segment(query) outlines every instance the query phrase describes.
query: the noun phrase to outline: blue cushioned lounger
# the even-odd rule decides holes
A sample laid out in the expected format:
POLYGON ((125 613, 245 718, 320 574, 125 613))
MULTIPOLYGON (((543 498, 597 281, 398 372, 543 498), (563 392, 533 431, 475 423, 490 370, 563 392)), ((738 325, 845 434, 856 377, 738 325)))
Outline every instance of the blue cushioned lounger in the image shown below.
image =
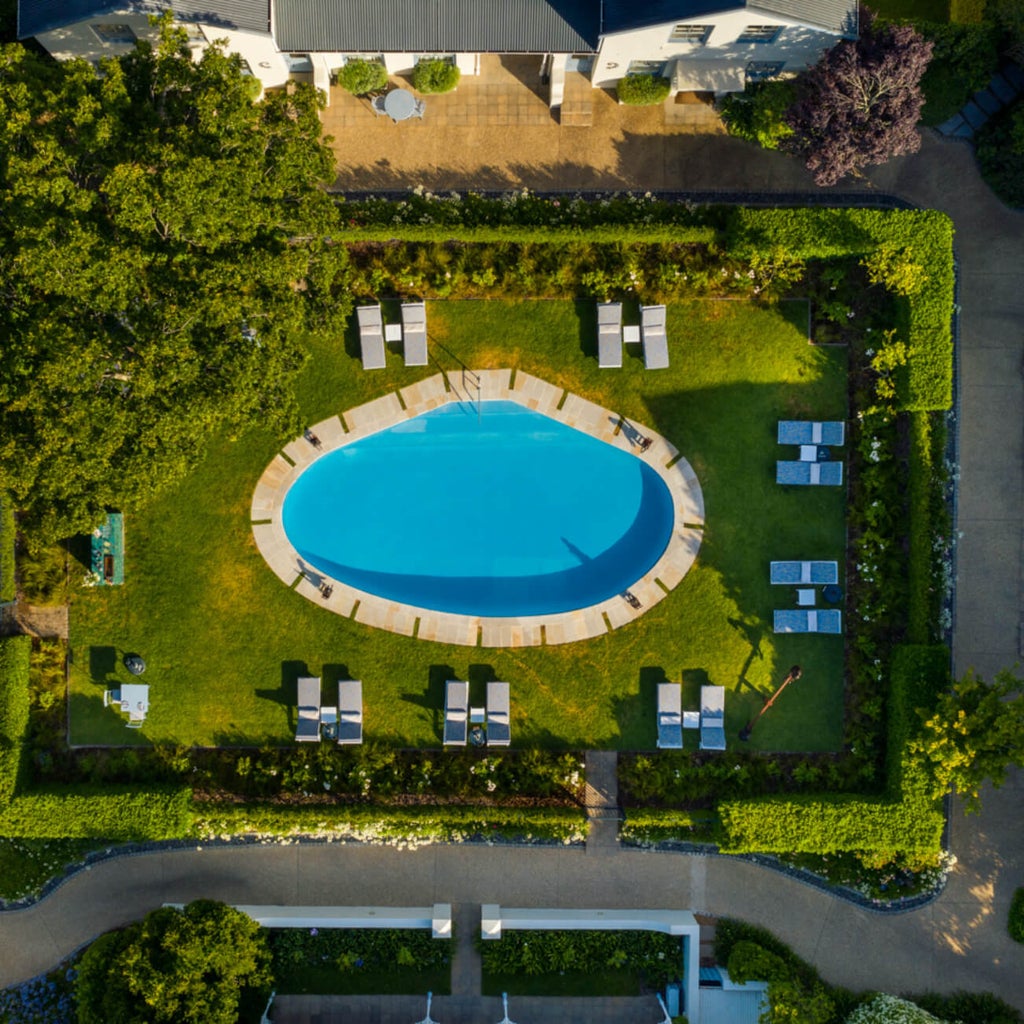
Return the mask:
POLYGON ((700 736, 700 750, 726 750, 726 743, 724 729, 724 712, 725 688, 721 686, 706 685, 701 687, 700 736))
POLYGON ((658 683, 657 696, 657 746, 662 749, 681 749, 683 744, 682 733, 681 683, 658 683))
POLYGON ((602 303, 597 305, 598 335, 598 356, 600 368, 620 368, 623 363, 622 336, 622 303, 602 303))
POLYGON ((791 485, 809 485, 840 486, 842 482, 842 469, 843 465, 842 461, 814 462, 788 461, 777 461, 777 483, 791 485))
POLYGON ((816 633, 837 634, 841 632, 841 612, 833 609, 819 610, 788 609, 774 611, 774 633, 816 633))
POLYGON ((810 444, 830 446, 840 446, 844 444, 845 424, 841 421, 778 421, 778 444, 801 445, 810 444))
POLYGON ((770 582, 774 584, 795 585, 829 585, 838 583, 838 563, 834 561, 794 561, 774 561, 770 563, 770 582))

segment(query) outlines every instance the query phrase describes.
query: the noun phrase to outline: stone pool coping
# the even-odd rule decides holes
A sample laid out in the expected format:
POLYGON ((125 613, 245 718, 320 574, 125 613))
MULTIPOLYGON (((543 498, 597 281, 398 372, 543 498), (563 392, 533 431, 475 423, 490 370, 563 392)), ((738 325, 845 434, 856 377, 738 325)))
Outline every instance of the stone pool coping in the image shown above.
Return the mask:
POLYGON ((440 373, 310 426, 310 432, 320 440, 319 448, 302 435, 288 443, 266 468, 255 488, 250 510, 255 544, 274 573, 290 588, 326 609, 360 623, 420 639, 474 647, 505 648, 563 644, 603 635, 636 619, 677 586, 695 562, 703 535, 704 505, 701 487, 689 463, 668 440, 655 431, 525 372, 506 369, 468 370, 440 373), (311 463, 327 453, 451 402, 490 401, 510 400, 644 459, 659 474, 672 495, 675 516, 670 542, 656 564, 628 590, 641 604, 635 609, 621 594, 589 607, 556 614, 515 617, 474 616, 435 611, 384 599, 329 577, 306 565, 285 534, 282 519, 283 500, 290 486, 311 463), (651 445, 640 455, 639 438, 651 438, 651 445), (323 597, 321 584, 331 585, 330 597, 323 597))

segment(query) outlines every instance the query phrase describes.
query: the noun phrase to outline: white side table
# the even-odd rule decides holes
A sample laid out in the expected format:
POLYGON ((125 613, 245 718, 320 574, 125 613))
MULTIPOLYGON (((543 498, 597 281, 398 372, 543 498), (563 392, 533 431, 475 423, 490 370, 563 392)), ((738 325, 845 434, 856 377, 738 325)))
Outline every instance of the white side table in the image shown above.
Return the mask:
POLYGON ((400 324, 387 324, 384 328, 385 342, 399 342, 402 338, 402 328, 400 324))
POLYGON ((623 343, 638 343, 641 341, 640 330, 639 326, 633 325, 623 327, 623 343))
POLYGON ((684 711, 682 726, 685 729, 698 729, 700 726, 700 711, 684 711))
POLYGON ((474 724, 484 723, 486 719, 486 707, 476 707, 470 706, 469 721, 474 724))
POLYGON ((797 603, 798 607, 807 607, 816 605, 816 590, 813 588, 797 588, 797 603))

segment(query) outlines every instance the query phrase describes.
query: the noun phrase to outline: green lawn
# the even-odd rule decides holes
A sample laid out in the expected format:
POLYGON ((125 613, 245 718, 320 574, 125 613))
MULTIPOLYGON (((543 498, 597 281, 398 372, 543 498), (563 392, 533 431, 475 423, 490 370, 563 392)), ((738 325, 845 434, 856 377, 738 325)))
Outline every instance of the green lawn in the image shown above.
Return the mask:
MULTIPOLYGON (((444 368, 512 366, 533 373, 666 434, 693 465, 704 489, 707 523, 698 563, 671 595, 631 625, 589 642, 537 649, 495 650, 440 645, 375 630, 341 618, 288 590, 265 565, 252 540, 248 509, 254 484, 281 444, 257 426, 239 438, 224 438, 195 472, 142 513, 126 516, 126 586, 72 590, 71 740, 77 744, 166 742, 197 745, 291 743, 297 674, 324 674, 326 694, 335 679, 348 676, 364 680, 366 739, 411 746, 439 745, 443 680, 468 677, 476 690, 490 677, 511 681, 515 746, 652 748, 655 683, 684 679, 684 707, 696 707, 702 682, 727 686, 727 733, 731 739, 793 662, 803 665, 803 678, 759 725, 752 746, 772 750, 829 750, 839 744, 843 707, 842 639, 831 637, 775 637, 770 630, 772 608, 793 606, 792 589, 768 586, 768 563, 772 558, 844 558, 844 492, 837 488, 780 489, 774 482, 775 426, 778 417, 844 418, 846 411, 846 351, 807 344, 806 305, 796 301, 762 309, 741 301, 694 301, 669 308, 672 369, 646 373, 635 345, 621 371, 596 368, 593 303, 464 301, 429 303, 432 355, 444 368), (147 660, 152 710, 143 730, 130 730, 100 701, 104 687, 129 680, 120 659, 131 651, 147 660)), ((405 369, 392 353, 387 371, 362 372, 352 335, 332 349, 314 351, 297 387, 303 411, 310 423, 437 372, 437 368, 405 369)), ((457 548, 458 530, 437 541, 457 548)), ((471 495, 472 479, 458 485, 471 495)))
POLYGON ((881 17, 886 19, 897 20, 944 22, 949 21, 950 11, 950 0, 878 0, 870 5, 871 9, 881 17))

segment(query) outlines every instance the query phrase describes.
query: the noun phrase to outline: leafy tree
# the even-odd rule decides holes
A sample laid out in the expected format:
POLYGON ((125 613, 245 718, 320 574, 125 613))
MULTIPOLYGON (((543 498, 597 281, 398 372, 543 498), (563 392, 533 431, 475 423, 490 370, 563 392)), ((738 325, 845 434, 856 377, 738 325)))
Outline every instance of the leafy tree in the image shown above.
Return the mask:
POLYGON ((97 939, 82 956, 76 986, 79 1024, 162 1024, 166 1022, 194 1022, 198 1024, 236 1024, 241 988, 270 986, 270 956, 262 929, 244 913, 212 900, 197 900, 180 909, 166 907, 150 912, 143 921, 97 939))
POLYGON ((722 108, 722 117, 729 134, 757 143, 765 149, 778 150, 794 133, 786 120, 786 114, 794 101, 796 87, 794 79, 768 79, 760 82, 749 82, 742 93, 729 94, 724 100, 722 108))
POLYGON ((817 978, 807 975, 795 964, 788 962, 784 957, 750 940, 741 940, 732 947, 727 967, 730 978, 735 982, 763 981, 768 983, 768 1007, 761 1017, 763 1024, 827 1024, 834 1018, 835 1006, 825 987, 817 978))
POLYGON ((345 276, 345 252, 327 242, 337 222, 336 206, 320 186, 334 177, 333 155, 321 138, 317 92, 308 86, 271 94, 255 105, 239 60, 213 45, 194 61, 184 34, 165 21, 156 47, 142 41, 131 54, 103 63, 101 78, 84 60, 59 64, 36 57, 15 43, 0 48, 0 451, 0 488, 12 492, 28 532, 40 542, 92 527, 107 506, 131 510, 190 469, 213 436, 258 421, 282 432, 299 428, 289 382, 306 356, 299 340, 307 331, 339 335, 348 309, 332 299, 332 287, 345 276))
POLYGON ((971 672, 953 685, 952 691, 940 697, 933 714, 925 719, 921 735, 910 743, 910 751, 930 767, 934 782, 934 795, 941 796, 952 787, 966 798, 968 812, 976 812, 980 809, 979 790, 984 781, 990 781, 997 787, 1003 783, 1009 765, 1024 766, 1024 694, 1020 693, 1021 681, 1008 671, 999 672, 993 683, 986 683, 971 672))
POLYGON ((803 157, 818 185, 831 185, 871 164, 882 163, 895 156, 917 152, 921 143, 916 127, 924 100, 919 82, 930 61, 932 46, 910 25, 880 25, 868 11, 863 12, 861 34, 856 41, 844 40, 827 52, 818 63, 797 79, 797 98, 786 118, 794 133, 789 147, 803 157))

